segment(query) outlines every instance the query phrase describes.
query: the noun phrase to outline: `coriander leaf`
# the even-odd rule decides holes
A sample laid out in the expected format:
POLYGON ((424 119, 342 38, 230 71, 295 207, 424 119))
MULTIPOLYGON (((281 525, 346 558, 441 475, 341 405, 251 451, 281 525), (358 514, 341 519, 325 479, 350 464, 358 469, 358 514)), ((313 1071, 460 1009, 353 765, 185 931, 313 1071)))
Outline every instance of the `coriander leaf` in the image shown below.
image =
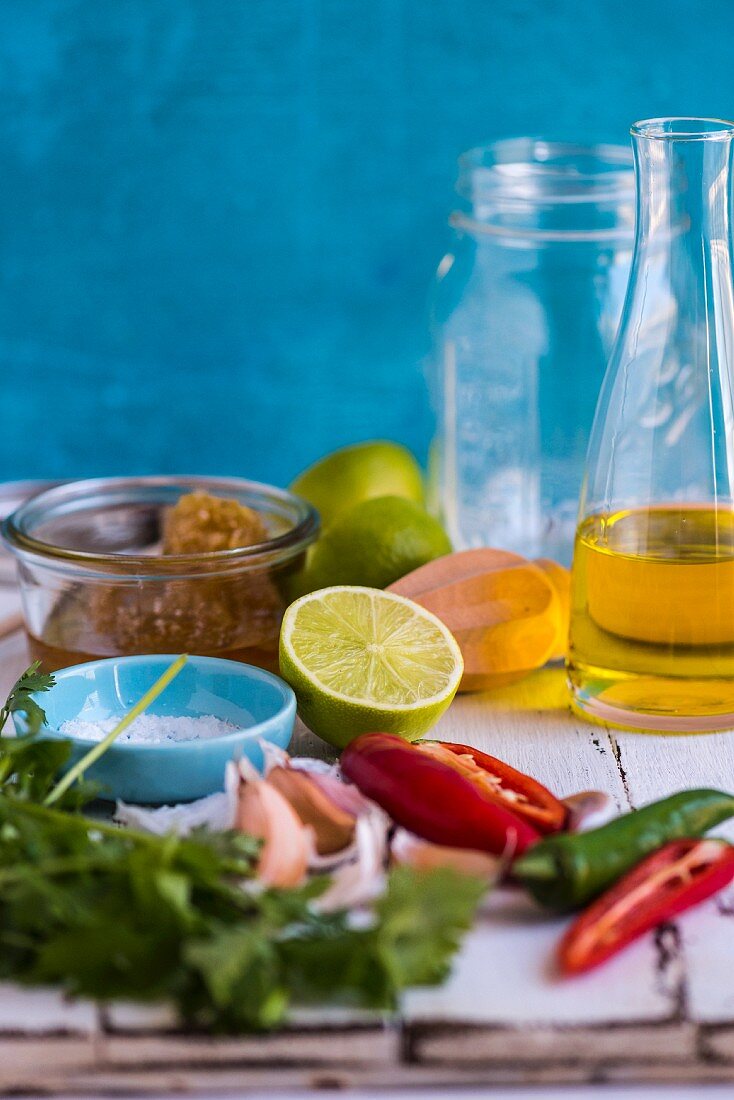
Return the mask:
POLYGON ((42 693, 51 689, 55 684, 55 680, 52 674, 47 674, 40 671, 41 661, 34 661, 22 674, 12 688, 3 706, 0 710, 0 732, 4 729, 6 722, 12 713, 25 712, 27 719, 27 733, 37 733, 46 720, 45 712, 31 696, 37 693, 42 693))
POLYGON ((482 880, 444 868, 427 873, 399 866, 390 873, 386 893, 376 902, 375 909, 378 920, 376 931, 379 952, 397 988, 415 985, 439 983, 447 977, 450 961, 460 943, 462 934, 470 927, 477 907, 487 888, 482 880))
MULTIPOLYGON (((64 740, 54 741, 38 738, 39 731, 46 723, 46 713, 31 695, 49 690, 56 684, 53 675, 40 672, 40 662, 35 661, 21 676, 13 687, 4 705, 0 710, 0 733, 12 714, 23 713, 26 732, 13 737, 0 736, 0 787, 7 793, 32 801, 42 801, 54 787, 60 774, 68 763, 71 755, 71 742, 64 740)), ((97 797, 102 790, 98 783, 80 782, 65 794, 61 804, 68 810, 79 809, 97 797)))
POLYGON ((373 927, 366 929, 354 929, 345 914, 335 916, 323 925, 319 936, 294 936, 282 942, 282 950, 294 1001, 298 1003, 312 1004, 325 1002, 374 1009, 393 1010, 396 1006, 400 990, 384 963, 373 927))
MULTIPOLYGON (((55 783, 57 777, 69 760, 71 753, 71 743, 67 740, 47 740, 32 734, 0 738, 0 789, 17 797, 40 803, 55 783)), ((64 795, 63 805, 67 810, 78 809, 96 797, 101 789, 97 783, 85 782, 77 785, 64 795)))
POLYGON ((250 926, 223 926, 220 930, 210 931, 209 936, 186 947, 184 957, 202 976, 215 1006, 227 1016, 239 1018, 246 1024, 256 1024, 267 1027, 279 1023, 288 1002, 288 995, 283 983, 276 946, 269 938, 265 929, 256 921, 250 926))
POLYGON ((11 695, 15 692, 40 693, 50 690, 55 684, 55 679, 52 673, 45 673, 41 671, 41 661, 37 660, 30 665, 22 674, 14 686, 11 695))
POLYGON ((263 889, 253 878, 260 844, 244 835, 199 833, 186 838, 138 833, 26 800, 4 787, 0 792, 0 977, 31 985, 51 983, 68 992, 102 1000, 118 998, 172 1003, 185 1024, 225 1032, 269 1029, 280 1023, 291 1004, 322 1002, 347 1004, 384 1010, 394 1008, 405 985, 441 981, 463 930, 468 927, 485 884, 445 871, 416 872, 402 867, 389 873, 387 891, 370 913, 321 913, 314 903, 326 880, 311 882, 301 889, 263 889))

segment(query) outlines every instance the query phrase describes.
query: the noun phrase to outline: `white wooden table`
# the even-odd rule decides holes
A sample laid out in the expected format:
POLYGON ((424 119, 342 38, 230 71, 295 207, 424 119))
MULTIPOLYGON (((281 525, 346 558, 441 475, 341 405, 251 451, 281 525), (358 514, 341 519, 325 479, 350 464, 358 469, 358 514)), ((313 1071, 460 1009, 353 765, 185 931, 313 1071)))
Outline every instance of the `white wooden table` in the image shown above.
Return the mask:
MULTIPOLYGON (((734 1082, 734 899, 719 898, 643 940, 598 972, 569 982, 555 978, 549 963, 566 921, 543 916, 515 892, 497 891, 457 961, 452 978, 443 988, 410 993, 397 1019, 330 1012, 300 1014, 288 1030, 271 1036, 215 1039, 178 1033, 165 1009, 107 1008, 64 1000, 52 992, 0 987, 0 1093, 18 1090, 100 1095, 105 1092, 256 1091, 348 1086, 363 1087, 440 1086, 442 1096, 449 1085, 576 1084, 590 1082, 734 1082)), ((561 670, 545 670, 510 690, 459 699, 437 727, 438 736, 475 745, 536 776, 561 795, 590 787, 609 791, 622 811, 679 789, 698 785, 734 789, 734 733, 675 738, 622 733, 585 724, 569 715, 561 670)), ((4 693, 27 661, 20 632, 0 641, 0 693, 4 693)), ((316 741, 301 729, 294 751, 312 751, 316 741)), ((0 617, 13 608, 14 594, 0 590, 0 617)))

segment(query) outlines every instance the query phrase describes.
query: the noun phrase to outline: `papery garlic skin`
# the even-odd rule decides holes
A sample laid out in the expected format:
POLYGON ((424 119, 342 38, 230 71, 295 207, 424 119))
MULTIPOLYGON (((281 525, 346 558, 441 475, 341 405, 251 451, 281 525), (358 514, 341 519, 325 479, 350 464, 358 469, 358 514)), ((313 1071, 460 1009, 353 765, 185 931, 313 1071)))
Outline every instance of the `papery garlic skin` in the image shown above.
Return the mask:
MULTIPOLYGON (((340 855, 334 857, 330 867, 324 859, 318 869, 331 872, 332 880, 326 891, 313 902, 318 911, 327 912, 369 904, 384 891, 388 847, 387 839, 390 820, 377 806, 357 819, 355 839, 351 856, 339 863, 340 855)), ((316 869, 312 860, 312 869, 316 869)))
POLYGON ((322 912, 368 904, 383 891, 388 855, 389 817, 353 785, 341 780, 336 766, 308 758, 293 758, 276 746, 263 744, 264 764, 267 780, 246 757, 227 763, 224 779, 224 791, 187 804, 154 809, 118 804, 117 818, 122 823, 161 835, 171 832, 184 837, 201 825, 216 831, 237 829, 263 841, 255 882, 249 885, 296 887, 304 882, 308 872, 333 876, 327 891, 315 903, 322 912))
POLYGON ((264 763, 263 773, 265 778, 269 777, 271 771, 276 767, 289 768, 295 771, 307 773, 339 807, 356 816, 374 804, 364 797, 356 786, 342 779, 338 764, 331 764, 324 760, 311 757, 292 757, 284 750, 270 742, 261 739, 264 763))
POLYGON ((114 816, 115 821, 125 826, 161 836, 169 833, 182 837, 188 836, 194 829, 204 827, 214 832, 226 831, 235 827, 236 803, 227 792, 220 792, 189 803, 151 808, 118 801, 114 816))
POLYGON ((605 824, 613 818, 618 813, 613 797, 604 791, 589 790, 576 793, 562 800, 569 810, 567 825, 568 832, 579 832, 592 830, 605 824))
POLYGON ((285 750, 271 742, 261 738, 259 743, 263 754, 263 774, 266 779, 271 769, 277 766, 288 767, 299 770, 327 774, 334 772, 336 765, 315 757, 293 757, 285 750))
POLYGON ((418 870, 432 870, 438 868, 449 868, 461 873, 491 880, 499 875, 503 866, 502 860, 485 852, 437 845, 416 836, 403 828, 398 828, 393 836, 390 847, 392 861, 397 864, 409 866, 418 870))

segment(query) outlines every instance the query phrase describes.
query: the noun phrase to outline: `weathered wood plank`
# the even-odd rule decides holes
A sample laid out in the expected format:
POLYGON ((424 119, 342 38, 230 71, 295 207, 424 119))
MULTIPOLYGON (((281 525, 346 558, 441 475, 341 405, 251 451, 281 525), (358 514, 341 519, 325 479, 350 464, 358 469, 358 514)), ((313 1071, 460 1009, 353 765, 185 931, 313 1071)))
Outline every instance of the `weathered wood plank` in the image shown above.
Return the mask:
POLYGON ((469 1067, 482 1065, 492 1067, 507 1065, 530 1068, 539 1065, 547 1068, 560 1063, 599 1067, 614 1062, 640 1066, 656 1061, 671 1064, 689 1064, 697 1058, 697 1034, 694 1025, 682 1023, 664 1023, 653 1028, 630 1023, 616 1025, 607 1023, 596 1027, 579 1026, 569 1027, 554 1026, 480 1028, 463 1024, 449 1029, 430 1024, 413 1029, 410 1052, 412 1060, 422 1065, 469 1067))
POLYGON ((272 1066, 299 1065, 348 1067, 375 1064, 396 1064, 399 1059, 400 1037, 395 1026, 373 1027, 295 1028, 269 1034, 252 1036, 222 1037, 174 1033, 105 1034, 97 1043, 98 1057, 103 1064, 139 1069, 157 1065, 198 1066, 205 1065, 218 1066, 263 1064, 272 1066))
POLYGON ((29 1037, 14 1036, 6 1038, 0 1037, 0 1093, 7 1094, 27 1093, 39 1089, 47 1091, 47 1081, 56 1082, 50 1086, 51 1091, 66 1091, 63 1082, 67 1076, 94 1070, 96 1058, 95 1036, 64 1035, 40 1035, 29 1037))
MULTIPOLYGON (((630 1091, 630 1085, 732 1082, 732 1066, 713 1062, 684 1062, 662 1058, 639 1062, 595 1057, 591 1048, 589 1060, 481 1063, 467 1066, 448 1064, 322 1067, 318 1066, 237 1065, 217 1067, 164 1065, 147 1067, 96 1066, 52 1073, 32 1070, 12 1088, 4 1084, 13 1078, 7 1074, 0 1076, 0 1087, 5 1095, 29 1095, 100 1096, 167 1096, 175 1095, 252 1096, 299 1094, 304 1090, 379 1090, 379 1095, 397 1097, 403 1089, 427 1090, 405 1094, 425 1100, 443 1100, 458 1088, 475 1088, 471 1098, 485 1097, 489 1086, 505 1086, 509 1090, 496 1096, 501 1100, 568 1100, 570 1085, 599 1085, 606 1082, 623 1082, 626 1087, 603 1092, 605 1100, 627 1100, 642 1093, 630 1091), (525 1091, 543 1085, 552 1091, 525 1091)), ((670 1088, 645 1091, 647 1100, 670 1100, 670 1088)), ((731 1085, 726 1089, 705 1091, 729 1100, 731 1085)), ((673 1095, 700 1100, 700 1089, 673 1095)))
POLYGON ((66 998, 54 990, 46 989, 25 989, 9 983, 0 983, 0 1039, 5 1035, 21 1033, 28 1034, 96 1034, 99 1029, 98 1011, 91 1002, 66 998))
POLYGON ((734 914, 731 891, 719 898, 708 902, 694 913, 680 919, 679 926, 682 949, 687 963, 687 1013, 692 1020, 703 1023, 734 1022, 734 914))
MULTIPOLYGON (((714 787, 734 791, 734 732, 677 737, 624 733, 620 731, 613 734, 630 798, 635 806, 647 803, 679 789, 698 787, 714 787)), ((730 890, 727 895, 708 903, 679 920, 680 953, 685 962, 684 1008, 690 1019, 699 1022, 715 1022, 734 1019, 734 994, 731 977, 734 960, 734 899, 730 890)), ((734 840, 734 820, 720 825, 713 833, 734 840)))
POLYGON ((660 951, 652 938, 640 942, 604 970, 571 981, 559 979, 553 968, 554 952, 567 920, 548 917, 505 890, 495 898, 486 917, 467 938, 447 984, 440 988, 412 991, 406 997, 403 1014, 408 1022, 446 1023, 449 1035, 457 1022, 494 1028, 502 1026, 603 1025, 631 1020, 639 1024, 673 1019, 676 1015, 679 977, 678 969, 660 951))

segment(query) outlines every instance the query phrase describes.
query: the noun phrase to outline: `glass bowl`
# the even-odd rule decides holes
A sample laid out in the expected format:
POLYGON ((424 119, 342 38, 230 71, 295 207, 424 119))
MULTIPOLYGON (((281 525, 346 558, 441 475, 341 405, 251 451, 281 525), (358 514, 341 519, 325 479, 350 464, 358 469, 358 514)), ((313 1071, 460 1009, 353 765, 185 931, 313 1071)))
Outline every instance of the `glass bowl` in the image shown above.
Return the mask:
MULTIPOLYGON (((60 483, 56 481, 24 480, 22 481, 11 481, 0 483, 0 523, 30 497, 60 483)), ((14 559, 7 551, 5 546, 0 543, 0 584, 15 584, 16 578, 16 565, 14 559)))
POLYGON ((192 476, 94 479, 67 483, 40 493, 20 506, 2 525, 2 537, 16 560, 30 651, 49 670, 117 655, 179 652, 228 658, 276 670, 279 629, 283 611, 296 592, 307 549, 319 534, 318 514, 308 503, 284 490, 242 479, 192 476), (196 491, 235 500, 257 512, 269 535, 268 540, 243 548, 161 556, 160 547, 164 515, 182 496, 196 491))

